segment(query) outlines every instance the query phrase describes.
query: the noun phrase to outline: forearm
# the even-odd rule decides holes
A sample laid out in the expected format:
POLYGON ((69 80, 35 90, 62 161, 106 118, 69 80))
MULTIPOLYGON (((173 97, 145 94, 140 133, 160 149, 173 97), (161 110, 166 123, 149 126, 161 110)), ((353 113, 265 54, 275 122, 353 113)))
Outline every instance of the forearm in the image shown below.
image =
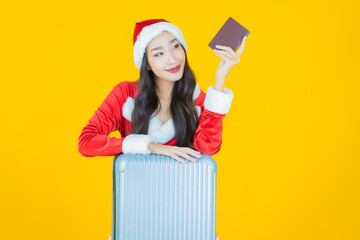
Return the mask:
POLYGON ((223 124, 222 120, 228 112, 229 112, 233 96, 232 90, 224 88, 224 78, 217 77, 216 82, 216 86, 211 86, 208 88, 206 96, 204 102, 204 109, 199 118, 200 122, 195 134, 194 139, 194 145, 195 149, 203 153, 211 155, 217 153, 220 149, 222 141, 222 134, 223 124))
POLYGON ((223 92, 224 88, 225 78, 224 76, 218 76, 217 74, 215 81, 214 89, 219 91, 223 92))
POLYGON ((78 150, 80 154, 86 157, 105 156, 113 156, 122 152, 122 145, 124 138, 120 138, 110 137, 105 135, 95 134, 83 132, 80 136, 78 142, 78 150))

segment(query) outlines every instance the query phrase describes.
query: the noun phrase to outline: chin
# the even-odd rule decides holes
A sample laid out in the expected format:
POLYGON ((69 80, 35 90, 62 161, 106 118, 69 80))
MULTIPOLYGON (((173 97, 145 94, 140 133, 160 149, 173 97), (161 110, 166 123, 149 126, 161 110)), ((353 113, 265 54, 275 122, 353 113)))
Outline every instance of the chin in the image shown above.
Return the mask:
POLYGON ((175 77, 173 78, 177 81, 180 80, 183 76, 183 74, 179 74, 179 75, 175 77))
POLYGON ((183 76, 183 73, 176 73, 178 74, 169 73, 172 75, 168 76, 168 78, 169 80, 174 81, 180 80, 183 76))

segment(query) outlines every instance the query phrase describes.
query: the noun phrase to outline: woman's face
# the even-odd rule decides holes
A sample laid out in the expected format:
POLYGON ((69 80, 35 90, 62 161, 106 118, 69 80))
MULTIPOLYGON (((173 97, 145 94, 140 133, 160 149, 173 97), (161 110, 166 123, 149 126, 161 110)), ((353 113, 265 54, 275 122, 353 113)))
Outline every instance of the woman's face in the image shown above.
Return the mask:
POLYGON ((157 80, 161 80, 170 81, 174 82, 182 78, 184 70, 185 62, 185 52, 180 43, 171 33, 165 31, 151 41, 146 48, 147 58, 148 64, 150 68, 153 72, 157 80), (180 65, 180 69, 176 72, 171 72, 167 70, 171 69, 180 65))

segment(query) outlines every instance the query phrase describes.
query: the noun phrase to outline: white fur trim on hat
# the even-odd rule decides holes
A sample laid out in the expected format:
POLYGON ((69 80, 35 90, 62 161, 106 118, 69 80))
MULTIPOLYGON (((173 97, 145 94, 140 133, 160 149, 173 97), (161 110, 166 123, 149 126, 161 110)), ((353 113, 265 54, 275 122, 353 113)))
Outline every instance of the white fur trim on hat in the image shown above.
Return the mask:
POLYGON ((185 50, 185 52, 187 48, 186 45, 185 40, 181 31, 178 27, 171 23, 167 22, 160 22, 149 25, 143 28, 137 37, 137 39, 134 45, 133 54, 134 60, 136 67, 140 70, 141 65, 144 54, 146 52, 146 48, 150 41, 154 38, 159 35, 164 31, 167 31, 174 35, 175 38, 181 43, 185 50))
POLYGON ((205 110, 206 109, 213 112, 221 114, 226 114, 229 112, 232 101, 233 96, 233 92, 229 89, 224 88, 224 91, 222 92, 214 89, 214 86, 210 86, 207 91, 204 103, 205 110))
POLYGON ((126 136, 122 144, 122 147, 123 153, 146 154, 151 154, 150 150, 148 148, 148 143, 153 142, 157 143, 156 139, 149 135, 141 134, 131 134, 127 136, 126 136))

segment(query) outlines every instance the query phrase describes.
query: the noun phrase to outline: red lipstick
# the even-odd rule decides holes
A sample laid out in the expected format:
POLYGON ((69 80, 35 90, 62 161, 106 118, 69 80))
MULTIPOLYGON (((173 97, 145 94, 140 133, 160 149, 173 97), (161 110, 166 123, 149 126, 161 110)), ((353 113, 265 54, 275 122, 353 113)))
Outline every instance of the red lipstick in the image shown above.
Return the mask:
POLYGON ((179 71, 180 69, 181 64, 179 64, 179 65, 175 67, 168 70, 166 70, 172 73, 175 73, 179 71))

